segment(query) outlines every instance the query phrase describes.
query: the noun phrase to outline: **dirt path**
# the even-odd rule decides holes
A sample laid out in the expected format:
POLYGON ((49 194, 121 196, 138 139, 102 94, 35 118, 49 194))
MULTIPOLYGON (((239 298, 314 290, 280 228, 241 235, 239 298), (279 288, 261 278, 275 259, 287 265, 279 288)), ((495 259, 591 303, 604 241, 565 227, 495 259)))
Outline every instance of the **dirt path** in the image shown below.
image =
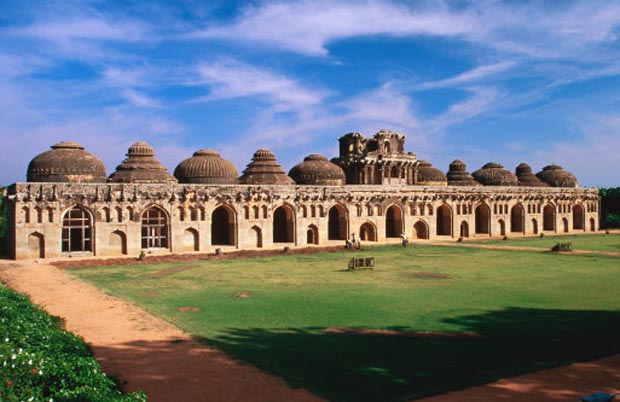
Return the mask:
POLYGON ((73 278, 59 268, 42 264, 5 262, 0 267, 0 279, 9 286, 21 293, 28 294, 34 302, 53 315, 65 317, 66 329, 81 336, 92 348, 105 373, 120 380, 127 391, 143 389, 149 394, 149 401, 157 402, 244 401, 319 401, 320 399, 304 390, 290 388, 281 380, 261 372, 255 368, 233 360, 221 352, 197 343, 188 335, 171 325, 122 300, 107 295, 90 285, 73 278))
MULTIPOLYGON (((149 395, 149 401, 198 401, 319 401, 320 399, 304 390, 290 388, 282 381, 241 363, 232 360, 221 352, 201 345, 173 326, 124 301, 105 294, 97 289, 70 276, 61 269, 46 264, 6 262, 0 265, 0 279, 14 289, 29 296, 51 314, 66 318, 67 329, 83 337, 92 347, 105 372, 119 379, 127 391, 145 389, 149 395)), ((576 401, 580 397, 596 391, 620 394, 620 354, 608 358, 532 373, 461 391, 453 392, 422 400, 428 402, 468 401, 479 402, 509 402, 576 401)))

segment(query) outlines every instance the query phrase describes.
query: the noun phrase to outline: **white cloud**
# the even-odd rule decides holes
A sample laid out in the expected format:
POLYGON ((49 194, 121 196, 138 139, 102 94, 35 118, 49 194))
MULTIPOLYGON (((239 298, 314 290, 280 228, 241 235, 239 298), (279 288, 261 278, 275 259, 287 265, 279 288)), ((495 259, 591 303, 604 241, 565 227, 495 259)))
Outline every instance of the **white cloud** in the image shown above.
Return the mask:
POLYGON ((414 86, 413 90, 424 90, 455 87, 467 85, 489 79, 491 77, 507 71, 511 69, 515 66, 515 62, 508 61, 480 66, 452 77, 440 80, 427 82, 414 86))

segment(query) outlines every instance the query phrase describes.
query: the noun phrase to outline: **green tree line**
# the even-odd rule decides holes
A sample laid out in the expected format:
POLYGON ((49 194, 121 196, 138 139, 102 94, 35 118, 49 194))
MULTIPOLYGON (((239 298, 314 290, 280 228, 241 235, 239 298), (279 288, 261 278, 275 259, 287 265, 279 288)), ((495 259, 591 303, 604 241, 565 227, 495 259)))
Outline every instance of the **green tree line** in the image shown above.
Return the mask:
POLYGON ((620 187, 615 187, 613 188, 599 188, 599 194, 601 197, 600 214, 601 212, 601 228, 620 228, 620 187))

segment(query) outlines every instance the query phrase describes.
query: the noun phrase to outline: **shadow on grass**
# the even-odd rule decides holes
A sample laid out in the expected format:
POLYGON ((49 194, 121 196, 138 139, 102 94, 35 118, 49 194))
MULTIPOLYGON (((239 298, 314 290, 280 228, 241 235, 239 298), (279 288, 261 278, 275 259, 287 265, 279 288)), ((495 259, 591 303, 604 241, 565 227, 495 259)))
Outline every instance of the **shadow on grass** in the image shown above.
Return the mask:
MULTIPOLYGON (((218 338, 201 340, 223 350, 236 358, 254 365, 287 381, 290 385, 304 388, 331 401, 394 401, 412 399, 486 383, 510 376, 579 361, 591 360, 620 353, 620 313, 601 311, 574 311, 510 308, 503 310, 445 320, 462 327, 463 335, 444 336, 404 333, 358 333, 352 332, 326 333, 323 328, 311 328, 280 330, 250 329, 232 329, 218 338), (472 337, 469 331, 481 335, 472 337)), ((411 331, 412 328, 389 328, 395 331, 411 331)))

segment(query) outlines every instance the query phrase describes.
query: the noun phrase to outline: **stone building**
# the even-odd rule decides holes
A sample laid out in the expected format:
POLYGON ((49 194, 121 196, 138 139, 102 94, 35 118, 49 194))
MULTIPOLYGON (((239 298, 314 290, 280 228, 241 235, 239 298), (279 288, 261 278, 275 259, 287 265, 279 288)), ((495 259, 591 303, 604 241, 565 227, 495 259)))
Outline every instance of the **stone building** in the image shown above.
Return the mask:
POLYGON ((34 158, 28 167, 27 182, 10 185, 6 198, 9 215, 8 243, 13 258, 64 258, 74 256, 136 256, 142 253, 201 253, 249 249, 341 245, 354 234, 366 244, 398 242, 403 231, 412 240, 474 238, 589 232, 598 230, 598 195, 596 190, 578 188, 575 177, 558 166, 546 166, 535 176, 527 164, 518 165, 514 174, 497 163, 489 163, 470 175, 460 159, 451 163, 447 174, 404 150, 404 135, 383 130, 370 139, 356 132, 340 137, 340 156, 330 161, 322 155, 311 154, 286 174, 271 151, 259 148, 240 177, 235 166, 212 150, 201 150, 179 164, 172 175, 159 163, 151 146, 141 141, 131 146, 125 159, 107 179, 104 166, 98 158, 74 142, 62 142, 34 158))

